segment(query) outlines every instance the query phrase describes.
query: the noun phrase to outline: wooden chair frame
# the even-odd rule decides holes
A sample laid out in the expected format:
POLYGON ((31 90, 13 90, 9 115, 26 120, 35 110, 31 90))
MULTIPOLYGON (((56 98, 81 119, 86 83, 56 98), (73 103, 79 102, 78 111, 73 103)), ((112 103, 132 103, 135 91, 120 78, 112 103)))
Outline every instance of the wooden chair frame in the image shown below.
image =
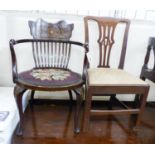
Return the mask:
MULTIPOLYGON (((76 95, 76 100, 77 100, 75 113, 74 118, 74 130, 77 134, 78 133, 80 132, 79 123, 78 118, 79 120, 79 115, 80 105, 83 101, 83 86, 85 83, 85 75, 84 75, 86 68, 87 64, 86 63, 87 57, 86 53, 88 50, 87 45, 79 42, 71 41, 58 40, 48 39, 27 39, 15 40, 11 39, 9 44, 10 46, 11 55, 12 63, 12 68, 13 82, 16 84, 14 88, 14 94, 18 108, 19 112, 20 120, 17 131, 17 135, 22 135, 23 133, 23 122, 24 116, 22 104, 22 97, 25 91, 27 90, 31 90, 32 92, 31 99, 34 95, 34 91, 63 91, 67 90, 69 93, 70 99, 73 100, 72 95, 72 90, 76 95), (66 68, 69 72, 71 70, 68 70, 68 64, 70 53, 71 52, 73 52, 71 48, 71 46, 79 46, 85 53, 84 57, 83 74, 81 77, 81 80, 79 80, 79 82, 74 83, 70 83, 62 85, 55 86, 49 85, 50 86, 46 85, 47 86, 32 83, 25 81, 28 79, 21 79, 20 77, 20 73, 18 73, 17 58, 15 48, 16 45, 26 44, 30 43, 33 44, 32 45, 32 51, 35 64, 35 68, 33 69, 41 69, 39 68, 46 69, 53 68, 58 69, 60 68, 66 70, 66 68), (68 58, 63 59, 63 63, 64 62, 66 61, 66 65, 62 66, 62 62, 59 58, 59 63, 55 66, 44 64, 41 62, 44 58, 43 57, 39 58, 35 55, 36 53, 35 52, 39 50, 43 53, 46 52, 45 56, 46 55, 50 52, 49 47, 51 45, 50 49, 54 48, 52 47, 54 45, 59 45, 55 48, 59 49, 57 52, 62 56, 66 52, 68 55, 68 58), (67 53, 65 50, 68 46, 69 52, 67 53), (59 53, 60 52, 60 48, 62 53, 59 53), (61 49, 60 47, 61 44, 61 49)), ((48 60, 48 55, 46 59, 45 61, 48 60)), ((78 75, 79 77, 80 78, 80 75, 78 75)))
MULTIPOLYGON (((124 86, 120 85, 114 86, 115 85, 105 86, 91 86, 89 83, 89 79, 88 74, 87 72, 86 91, 86 97, 85 106, 84 117, 83 128, 84 132, 88 131, 89 127, 89 124, 91 115, 104 115, 125 114, 138 114, 138 117, 136 121, 136 126, 137 128, 140 123, 141 118, 144 110, 149 89, 149 85, 140 86, 138 85, 134 86, 132 85, 128 85, 124 86), (113 102, 118 102, 118 99, 116 98, 116 94, 137 94, 138 96, 138 100, 140 104, 140 106, 132 109, 125 106, 125 108, 129 108, 127 109, 113 110, 111 106, 110 104, 108 110, 92 110, 91 108, 92 96, 103 96, 107 95, 112 97, 110 99, 110 103, 113 102)), ((128 34, 130 25, 130 21, 125 19, 120 19, 101 17, 87 16, 84 18, 85 28, 85 44, 86 42, 89 46, 89 34, 88 21, 94 21, 98 24, 99 30, 99 37, 98 41, 99 45, 100 58, 98 67, 101 68, 108 68, 110 67, 109 62, 110 54, 112 46, 114 43, 114 38, 113 38, 115 30, 117 24, 122 23, 126 25, 124 35, 122 48, 119 65, 118 67, 119 69, 123 69, 124 65, 127 44, 128 34), (109 47, 109 51, 106 50, 108 45, 109 47), (105 31, 107 31, 107 37, 105 32, 105 31), (109 56, 104 56, 107 54, 109 56)))

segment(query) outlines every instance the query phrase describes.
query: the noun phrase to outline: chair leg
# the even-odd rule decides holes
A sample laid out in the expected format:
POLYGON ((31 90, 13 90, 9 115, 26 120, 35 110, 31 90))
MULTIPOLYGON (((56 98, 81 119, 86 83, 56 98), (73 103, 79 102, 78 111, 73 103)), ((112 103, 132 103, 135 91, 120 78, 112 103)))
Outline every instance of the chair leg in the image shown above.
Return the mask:
POLYGON ((147 98, 149 89, 150 88, 146 89, 145 93, 141 95, 140 100, 140 111, 137 117, 135 129, 137 129, 140 124, 140 123, 142 116, 142 115, 144 111, 147 100, 147 98))
POLYGON ((68 90, 69 96, 71 103, 73 101, 73 97, 72 92, 71 90, 68 90))
POLYGON ((31 112, 32 111, 34 110, 33 105, 34 98, 35 90, 31 90, 30 105, 31 112))
POLYGON ((115 101, 116 94, 110 96, 110 100, 108 104, 108 110, 112 110, 113 105, 115 101))
MULTIPOLYGON (((135 97, 133 105, 133 108, 137 108, 135 107, 139 106, 140 95, 138 94, 136 94, 135 97)), ((142 71, 140 77, 144 82, 146 78, 144 77, 143 76, 142 71)))
POLYGON ((35 99, 34 98, 35 90, 31 90, 31 100, 35 99))
POLYGON ((80 126, 79 122, 80 112, 81 103, 83 102, 83 88, 79 89, 81 90, 77 89, 79 90, 75 90, 76 98, 76 106, 74 118, 74 129, 75 133, 80 133, 80 126))
POLYGON ((89 129, 90 114, 91 107, 92 95, 89 89, 88 90, 86 95, 85 104, 84 115, 83 128, 83 132, 87 132, 89 129))
POLYGON ((133 106, 133 108, 137 108, 139 104, 139 102, 140 98, 139 100, 140 96, 139 94, 136 94, 135 97, 133 104, 132 108, 133 106))
POLYGON ((16 102, 19 112, 20 119, 17 130, 16 131, 17 136, 18 135, 22 135, 23 133, 22 134, 23 130, 23 120, 24 116, 23 111, 22 101, 22 97, 24 93, 26 90, 26 89, 21 87, 17 85, 14 87, 14 95, 16 102))

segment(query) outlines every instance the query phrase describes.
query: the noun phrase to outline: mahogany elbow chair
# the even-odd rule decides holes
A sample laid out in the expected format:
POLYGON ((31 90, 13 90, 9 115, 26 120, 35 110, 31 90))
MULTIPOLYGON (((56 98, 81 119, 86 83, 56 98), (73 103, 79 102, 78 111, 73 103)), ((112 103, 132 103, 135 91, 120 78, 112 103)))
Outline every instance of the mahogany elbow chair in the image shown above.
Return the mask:
MULTIPOLYGON (((74 119, 74 130, 76 133, 80 133, 79 123, 78 118, 79 120, 79 115, 80 105, 83 101, 83 88, 84 80, 85 76, 71 70, 68 66, 71 60, 71 54, 74 54, 74 52, 87 52, 87 45, 79 42, 68 40, 71 36, 71 32, 73 28, 68 27, 63 21, 57 23, 53 25, 42 20, 40 20, 33 23, 29 23, 32 28, 31 34, 33 35, 34 39, 30 39, 10 40, 10 48, 12 61, 12 65, 13 81, 15 84, 14 90, 14 94, 18 108, 19 112, 20 120, 17 130, 16 135, 23 135, 23 123, 24 115, 22 105, 22 96, 26 90, 32 90, 32 98, 35 91, 69 91, 70 98, 72 98, 71 91, 75 92, 76 98, 76 105, 74 119), (34 64, 29 70, 25 70, 21 72, 18 72, 18 61, 19 56, 17 53, 17 48, 21 58, 23 53, 30 51, 34 64), (40 34, 36 29, 40 28, 40 34)), ((84 56, 84 62, 87 58, 86 53, 82 56, 84 56)), ((84 73, 86 63, 82 66, 84 67, 83 72, 84 73)))
POLYGON ((125 59, 127 44, 128 35, 130 24, 130 20, 101 17, 87 16, 84 18, 85 30, 85 44, 86 42, 90 48, 90 34, 93 30, 89 26, 90 21, 94 22, 98 25, 98 29, 99 35, 97 41, 99 47, 99 51, 92 51, 99 55, 98 66, 94 68, 88 67, 86 77, 86 97, 84 114, 83 131, 85 132, 89 130, 90 120, 91 115, 98 115, 98 116, 102 115, 131 114, 137 114, 136 124, 135 129, 140 123, 140 122, 146 102, 147 97, 149 89, 149 85, 142 80, 123 70, 125 59), (110 60, 111 52, 115 52, 112 49, 117 40, 115 39, 115 35, 117 28, 116 28, 119 24, 124 25, 124 33, 122 41, 122 45, 119 63, 117 68, 112 68, 110 64, 110 60), (123 109, 114 109, 110 104, 113 100, 113 103, 120 101, 116 98, 116 94, 137 94, 139 103, 135 108, 128 106, 123 103, 123 109), (106 110, 100 110, 92 109, 92 97, 95 96, 105 96, 103 95, 110 96, 109 108, 106 110))

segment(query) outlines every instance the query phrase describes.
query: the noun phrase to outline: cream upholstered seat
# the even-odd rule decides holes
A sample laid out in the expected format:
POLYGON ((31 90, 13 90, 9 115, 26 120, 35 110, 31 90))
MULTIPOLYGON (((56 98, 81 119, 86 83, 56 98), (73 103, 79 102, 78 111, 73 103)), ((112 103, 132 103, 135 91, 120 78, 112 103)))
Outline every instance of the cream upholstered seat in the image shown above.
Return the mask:
POLYGON ((89 70, 88 68, 88 73, 89 85, 92 86, 111 86, 109 85, 116 86, 121 86, 126 85, 124 86, 130 85, 128 86, 134 85, 132 86, 143 85, 148 85, 148 84, 139 78, 138 78, 127 72, 121 69, 105 68, 90 68, 89 70))

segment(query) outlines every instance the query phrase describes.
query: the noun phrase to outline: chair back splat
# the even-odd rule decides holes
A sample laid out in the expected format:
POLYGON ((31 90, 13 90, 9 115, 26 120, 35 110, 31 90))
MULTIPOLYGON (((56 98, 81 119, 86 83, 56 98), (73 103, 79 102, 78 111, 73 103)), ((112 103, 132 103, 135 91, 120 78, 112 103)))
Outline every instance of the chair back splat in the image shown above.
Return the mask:
POLYGON ((114 38, 116 27, 118 24, 122 24, 121 23, 126 25, 125 30, 125 32, 123 38, 123 42, 122 46, 121 55, 118 68, 123 68, 124 66, 125 57, 126 53, 127 42, 128 34, 130 23, 130 21, 128 20, 118 19, 112 18, 98 17, 88 16, 84 18, 85 28, 85 42, 88 43, 89 41, 89 31, 88 22, 89 20, 97 22, 98 25, 99 35, 98 41, 97 41, 99 45, 99 53, 100 51, 99 62, 98 67, 110 67, 109 63, 112 46, 113 46, 115 42, 114 38))
POLYGON ((50 67, 63 68, 67 68, 68 66, 70 55, 71 48, 71 44, 69 44, 66 42, 60 42, 56 41, 51 43, 52 42, 41 42, 43 41, 37 42, 37 41, 32 43, 33 51, 33 57, 35 62, 35 66, 36 68, 45 67, 50 67))

